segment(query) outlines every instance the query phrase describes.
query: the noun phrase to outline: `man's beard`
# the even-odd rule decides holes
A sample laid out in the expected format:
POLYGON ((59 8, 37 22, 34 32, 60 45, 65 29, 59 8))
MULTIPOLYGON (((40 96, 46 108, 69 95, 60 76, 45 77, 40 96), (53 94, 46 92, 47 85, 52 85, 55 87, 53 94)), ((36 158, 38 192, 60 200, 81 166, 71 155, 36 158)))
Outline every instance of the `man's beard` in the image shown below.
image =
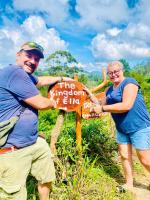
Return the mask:
POLYGON ((32 73, 36 70, 36 66, 33 64, 29 63, 25 63, 25 65, 32 69, 31 72, 32 70, 31 74, 32 73))

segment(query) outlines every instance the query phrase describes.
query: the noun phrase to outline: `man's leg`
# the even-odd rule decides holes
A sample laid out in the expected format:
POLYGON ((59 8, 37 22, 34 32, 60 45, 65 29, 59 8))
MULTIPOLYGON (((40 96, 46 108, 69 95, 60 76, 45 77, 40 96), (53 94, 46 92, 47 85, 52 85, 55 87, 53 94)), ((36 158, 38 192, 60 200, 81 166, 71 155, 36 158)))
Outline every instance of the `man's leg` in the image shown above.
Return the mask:
POLYGON ((50 198, 50 194, 52 185, 51 182, 49 183, 40 184, 39 182, 38 186, 38 190, 40 198, 40 200, 49 200, 50 198))
POLYGON ((26 179, 29 173, 31 165, 31 158, 29 153, 29 149, 28 147, 26 148, 22 148, 22 149, 7 153, 4 154, 0 156, 0 199, 3 200, 7 199, 18 200, 26 200, 27 198, 26 183, 26 179))
POLYGON ((150 172, 150 150, 136 150, 137 152, 138 157, 142 165, 150 172))
POLYGON ((44 139, 39 137, 37 141, 33 146, 32 152, 33 158, 31 169, 31 174, 35 177, 38 182, 38 188, 40 199, 41 200, 49 200, 49 198, 51 187, 51 182, 55 180, 55 170, 53 160, 52 160, 50 148, 47 143, 44 139))
POLYGON ((133 187, 133 175, 132 164, 133 166, 132 161, 132 145, 130 144, 119 144, 119 151, 120 155, 123 168, 125 176, 126 184, 125 183, 126 188, 132 189, 133 187))

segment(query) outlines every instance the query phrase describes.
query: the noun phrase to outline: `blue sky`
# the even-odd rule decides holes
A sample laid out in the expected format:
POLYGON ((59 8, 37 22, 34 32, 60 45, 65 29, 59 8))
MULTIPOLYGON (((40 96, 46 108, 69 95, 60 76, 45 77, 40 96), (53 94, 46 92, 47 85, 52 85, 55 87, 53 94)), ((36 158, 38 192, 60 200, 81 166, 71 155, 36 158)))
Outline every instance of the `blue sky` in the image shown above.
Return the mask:
MULTIPOLYGON (((150 57, 150 8, 150 1, 146 0, 66 0, 24 0, 0 0, 0 67, 6 66, 6 64, 15 62, 15 54, 19 49, 20 45, 27 41, 36 41, 44 47, 46 56, 58 50, 67 50, 71 52, 74 57, 78 60, 80 66, 84 67, 87 71, 97 70, 101 70, 102 67, 106 66, 108 62, 124 58, 132 65, 147 61, 150 57)), ((43 61, 40 66, 44 65, 43 61)))

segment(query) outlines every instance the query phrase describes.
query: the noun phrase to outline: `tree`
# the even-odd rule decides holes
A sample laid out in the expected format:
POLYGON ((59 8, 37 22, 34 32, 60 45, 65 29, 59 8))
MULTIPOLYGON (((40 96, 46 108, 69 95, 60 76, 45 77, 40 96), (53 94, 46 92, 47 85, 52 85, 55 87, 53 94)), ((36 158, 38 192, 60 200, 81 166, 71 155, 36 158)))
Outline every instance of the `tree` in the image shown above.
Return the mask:
POLYGON ((118 60, 123 64, 124 68, 124 72, 126 76, 128 76, 130 72, 131 69, 128 62, 124 59, 122 59, 118 60))
POLYGON ((72 63, 76 64, 78 63, 76 59, 72 56, 70 52, 66 51, 58 50, 60 51, 57 51, 54 53, 48 56, 47 60, 46 58, 46 63, 50 65, 48 66, 54 67, 59 65, 60 66, 64 67, 69 65, 70 64, 74 64, 72 63))

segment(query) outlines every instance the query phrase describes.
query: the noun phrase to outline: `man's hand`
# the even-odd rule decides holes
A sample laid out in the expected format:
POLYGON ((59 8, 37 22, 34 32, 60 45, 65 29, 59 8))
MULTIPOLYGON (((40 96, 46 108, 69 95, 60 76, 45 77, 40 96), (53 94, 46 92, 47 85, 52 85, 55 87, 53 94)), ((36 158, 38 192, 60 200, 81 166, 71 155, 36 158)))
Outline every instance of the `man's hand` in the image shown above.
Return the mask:
POLYGON ((46 86, 49 85, 47 86, 51 85, 64 81, 75 81, 75 80, 68 77, 64 77, 60 76, 56 77, 50 76, 42 76, 38 77, 38 82, 36 86, 40 87, 42 86, 46 86))
POLYGON ((63 82, 64 80, 65 82, 70 81, 76 81, 74 79, 67 77, 61 77, 63 82))
POLYGON ((92 94, 88 88, 84 85, 82 83, 83 87, 83 91, 85 91, 87 95, 90 95, 88 96, 92 95, 92 94))
POLYGON ((83 92, 84 90, 88 96, 93 103, 95 104, 99 104, 99 101, 98 100, 91 92, 85 85, 83 88, 83 92))
POLYGON ((57 103, 56 102, 53 98, 52 96, 49 100, 50 102, 50 107, 52 108, 56 108, 57 107, 57 103))

